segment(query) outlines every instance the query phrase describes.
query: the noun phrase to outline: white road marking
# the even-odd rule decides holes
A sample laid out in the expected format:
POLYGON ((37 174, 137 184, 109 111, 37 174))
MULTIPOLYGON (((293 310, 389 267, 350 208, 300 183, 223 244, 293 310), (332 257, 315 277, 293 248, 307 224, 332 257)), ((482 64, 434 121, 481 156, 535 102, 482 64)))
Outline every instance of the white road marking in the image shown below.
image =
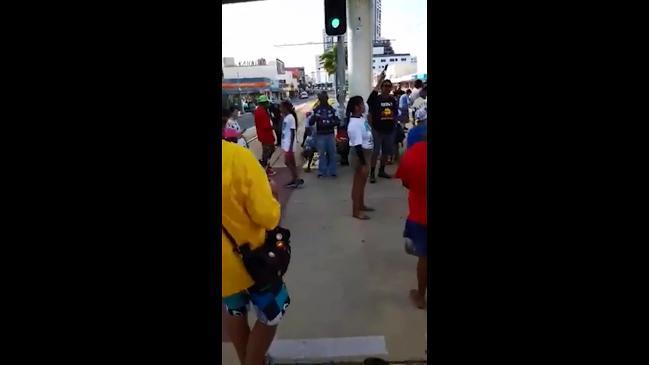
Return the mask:
POLYGON ((291 339, 277 340, 272 343, 269 352, 272 357, 281 360, 307 360, 341 358, 361 356, 387 356, 388 354, 384 336, 365 336, 363 337, 318 338, 314 339, 291 339))

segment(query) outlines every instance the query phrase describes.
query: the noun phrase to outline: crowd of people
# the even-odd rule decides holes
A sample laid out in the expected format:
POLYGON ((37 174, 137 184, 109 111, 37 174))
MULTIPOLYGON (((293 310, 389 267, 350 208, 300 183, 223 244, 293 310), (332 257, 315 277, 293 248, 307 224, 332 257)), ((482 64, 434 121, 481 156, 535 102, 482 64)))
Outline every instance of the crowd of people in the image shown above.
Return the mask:
MULTIPOLYGON (((393 179, 386 169, 388 163, 400 161, 395 176, 408 191, 409 214, 405 222, 404 233, 406 252, 419 258, 416 267, 417 288, 410 291, 410 299, 417 308, 424 309, 426 305, 427 269, 427 216, 426 212, 427 130, 427 86, 419 80, 415 83, 415 90, 394 90, 391 82, 382 73, 376 86, 366 100, 360 95, 352 96, 347 103, 343 121, 329 103, 326 91, 318 95, 318 104, 304 122, 304 133, 301 144, 308 172, 316 149, 318 154, 318 178, 336 178, 338 174, 336 154, 341 154, 341 165, 348 163, 354 169, 351 189, 352 205, 352 217, 361 220, 371 219, 367 213, 376 211, 365 204, 365 190, 367 182, 376 183, 378 178, 393 179), (399 160, 398 151, 405 140, 407 147, 403 156, 399 160), (336 148, 341 139, 348 149, 336 148), (407 129, 411 119, 411 111, 415 127, 407 129)), ((276 148, 280 148, 291 177, 285 188, 294 188, 304 185, 304 180, 299 177, 295 153, 299 120, 291 101, 283 101, 276 107, 270 104, 268 98, 263 95, 258 98, 254 119, 258 139, 262 146, 261 160, 257 160, 249 149, 237 120, 240 112, 224 105, 222 117, 222 223, 237 241, 249 243, 251 250, 262 246, 266 233, 279 225, 281 213, 277 187, 272 178, 276 173, 270 160, 276 148)), ((228 314, 224 323, 242 365, 263 365, 269 361, 266 353, 273 339, 278 325, 290 303, 287 289, 282 279, 262 289, 256 286, 240 257, 233 253, 230 236, 223 234, 222 239, 222 299, 228 314), (251 306, 257 314, 257 321, 251 329, 248 324, 247 313, 251 306)))

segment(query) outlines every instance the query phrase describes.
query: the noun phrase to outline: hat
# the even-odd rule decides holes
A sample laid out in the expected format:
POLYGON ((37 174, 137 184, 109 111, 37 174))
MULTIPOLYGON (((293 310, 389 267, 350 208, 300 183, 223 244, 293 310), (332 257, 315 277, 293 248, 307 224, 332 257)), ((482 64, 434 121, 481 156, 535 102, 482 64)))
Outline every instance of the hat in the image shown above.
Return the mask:
POLYGON ((264 103, 269 101, 266 95, 260 95, 258 99, 258 103, 264 103))

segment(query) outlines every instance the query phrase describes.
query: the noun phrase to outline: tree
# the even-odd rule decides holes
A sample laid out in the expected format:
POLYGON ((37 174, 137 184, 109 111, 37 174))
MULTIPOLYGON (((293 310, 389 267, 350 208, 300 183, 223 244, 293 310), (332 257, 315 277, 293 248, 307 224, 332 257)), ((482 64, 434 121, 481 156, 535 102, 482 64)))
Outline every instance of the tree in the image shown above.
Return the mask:
POLYGON ((324 70, 330 75, 335 73, 336 69, 337 52, 335 47, 332 47, 320 56, 320 60, 324 70))
MULTIPOLYGON (((337 50, 334 44, 334 47, 330 48, 326 51, 320 57, 321 64, 322 64, 325 71, 330 75, 335 74, 336 70, 337 50)), ((345 46, 345 59, 347 62, 347 49, 345 46)))

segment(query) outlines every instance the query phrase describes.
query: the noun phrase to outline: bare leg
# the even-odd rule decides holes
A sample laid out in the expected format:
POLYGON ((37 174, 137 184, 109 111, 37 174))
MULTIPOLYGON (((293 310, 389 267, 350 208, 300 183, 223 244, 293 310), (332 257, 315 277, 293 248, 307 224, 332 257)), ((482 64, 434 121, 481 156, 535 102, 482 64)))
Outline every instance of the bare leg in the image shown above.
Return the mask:
POLYGON ((351 193, 352 204, 353 216, 355 217, 359 215, 360 213, 359 205, 358 190, 358 171, 355 171, 353 178, 352 188, 351 193))
POLYGON ((270 346, 277 330, 277 326, 268 326, 257 321, 256 322, 250 334, 248 344, 246 351, 246 357, 244 365, 264 365, 266 353, 270 346))
POLYGON ((358 193, 360 201, 360 209, 366 211, 374 211, 374 209, 366 206, 365 204, 364 197, 365 189, 368 176, 370 170, 366 167, 362 167, 361 170, 359 180, 359 193, 358 193))
POLYGON ((226 330, 234 346, 241 364, 244 365, 246 356, 246 350, 250 333, 250 329, 248 325, 247 315, 239 317, 228 315, 224 315, 224 323, 226 327, 226 330))
POLYGON ((294 156, 285 155, 285 163, 288 168, 290 171, 292 178, 292 182, 296 181, 298 177, 296 163, 294 156))
POLYGON ((427 257, 426 256, 422 257, 419 257, 417 267, 418 292, 421 297, 425 298, 427 286, 427 257))
POLYGON ((421 309, 425 309, 426 305, 425 297, 427 284, 427 257, 419 257, 417 265, 417 272, 418 290, 410 290, 410 297, 413 303, 417 308, 421 309))
POLYGON ((362 213, 363 208, 362 201, 363 201, 362 194, 363 186, 365 183, 367 172, 367 167, 361 167, 355 171, 353 183, 353 216, 358 219, 365 220, 369 219, 370 217, 362 213))

